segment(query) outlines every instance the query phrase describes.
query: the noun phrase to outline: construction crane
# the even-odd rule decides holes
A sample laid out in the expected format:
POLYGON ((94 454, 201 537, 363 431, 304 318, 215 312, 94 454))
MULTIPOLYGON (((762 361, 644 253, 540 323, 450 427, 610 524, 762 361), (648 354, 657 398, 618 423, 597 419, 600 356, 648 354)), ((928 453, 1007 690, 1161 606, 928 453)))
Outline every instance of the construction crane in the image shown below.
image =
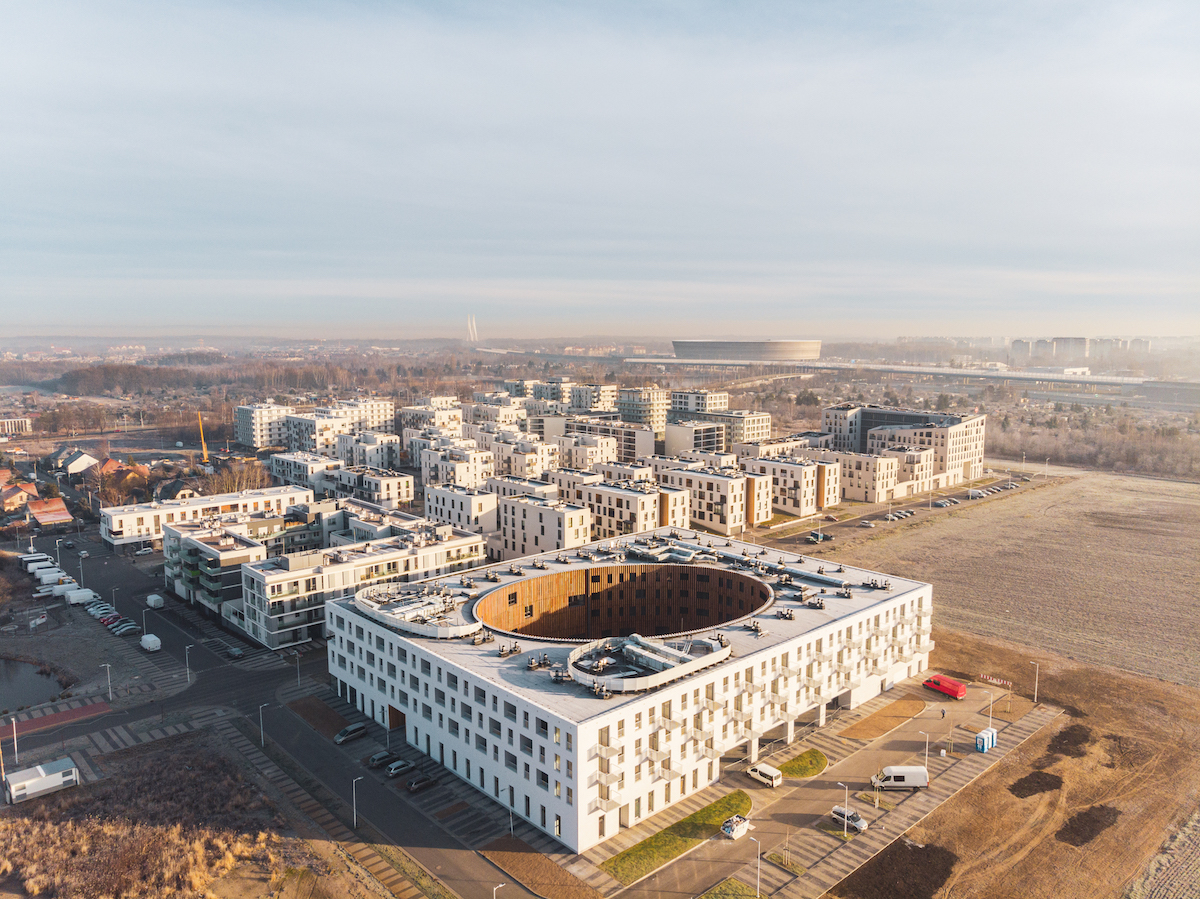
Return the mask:
POLYGON ((200 412, 197 413, 198 418, 200 438, 202 449, 202 460, 204 464, 208 464, 209 460, 207 446, 204 437, 203 430, 202 417, 200 412))

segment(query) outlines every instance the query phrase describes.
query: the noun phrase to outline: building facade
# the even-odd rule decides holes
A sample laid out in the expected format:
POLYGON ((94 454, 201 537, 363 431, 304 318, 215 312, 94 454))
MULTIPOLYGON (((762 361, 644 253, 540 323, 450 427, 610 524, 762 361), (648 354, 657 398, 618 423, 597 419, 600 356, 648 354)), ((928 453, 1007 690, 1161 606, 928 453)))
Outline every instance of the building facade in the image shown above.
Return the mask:
POLYGON ((295 413, 294 407, 270 403, 239 405, 235 410, 235 441, 243 446, 257 448, 287 445, 287 416, 295 413))

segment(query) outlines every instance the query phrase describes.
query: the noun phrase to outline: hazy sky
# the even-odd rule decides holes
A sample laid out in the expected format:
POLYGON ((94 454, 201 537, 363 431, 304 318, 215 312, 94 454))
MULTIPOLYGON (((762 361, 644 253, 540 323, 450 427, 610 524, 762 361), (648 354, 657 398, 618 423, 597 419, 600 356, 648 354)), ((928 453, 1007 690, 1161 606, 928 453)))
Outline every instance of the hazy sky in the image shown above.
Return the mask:
POLYGON ((1200 2, 698 3, 296 3, 35 3, 0 5, 0 300, 9 333, 243 333, 324 336, 465 336, 465 315, 475 313, 481 337, 612 334, 869 337, 927 334, 1200 334, 1200 2))

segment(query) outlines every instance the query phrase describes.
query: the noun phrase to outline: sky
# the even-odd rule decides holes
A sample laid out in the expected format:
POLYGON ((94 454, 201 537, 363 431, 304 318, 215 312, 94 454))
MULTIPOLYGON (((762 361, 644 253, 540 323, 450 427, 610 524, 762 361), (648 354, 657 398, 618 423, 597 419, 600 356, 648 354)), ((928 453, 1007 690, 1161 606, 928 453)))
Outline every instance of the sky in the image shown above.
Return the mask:
POLYGON ((9 334, 256 334, 287 337, 464 337, 472 313, 484 345, 509 337, 614 335, 876 338, 922 335, 1200 335, 1200 3, 1187 2, 608 2, 600 4, 495 2, 0 3, 0 304, 9 334))

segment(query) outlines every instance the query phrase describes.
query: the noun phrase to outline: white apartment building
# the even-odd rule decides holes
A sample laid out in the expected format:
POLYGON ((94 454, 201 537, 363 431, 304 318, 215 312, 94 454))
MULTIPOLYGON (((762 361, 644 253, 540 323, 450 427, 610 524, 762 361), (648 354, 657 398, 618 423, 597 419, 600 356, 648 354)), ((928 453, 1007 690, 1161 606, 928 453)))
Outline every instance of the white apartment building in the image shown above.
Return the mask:
POLYGON ((397 429, 403 434, 410 430, 421 432, 431 428, 436 428, 448 434, 460 433, 463 422, 463 411, 459 406, 446 407, 431 405, 401 407, 396 417, 397 429))
POLYGON ((601 482, 582 487, 583 503, 591 513, 592 529, 591 540, 601 540, 632 535, 662 527, 688 528, 690 509, 688 492, 680 488, 673 488, 650 480, 636 481, 623 480, 615 483, 601 482))
POLYGON ((683 452, 694 451, 721 452, 728 446, 725 425, 715 422, 682 421, 666 423, 664 450, 667 455, 678 455, 683 452))
POLYGON ((702 469, 696 470, 662 469, 657 476, 659 483, 687 490, 690 496, 690 525, 728 536, 742 533, 745 529, 769 521, 772 516, 770 478, 734 469, 702 469))
POLYGON ((483 558, 483 537, 442 524, 435 525, 418 518, 411 520, 407 529, 391 525, 391 536, 316 551, 282 556, 241 566, 242 595, 239 600, 225 602, 221 608, 223 619, 245 631, 252 638, 275 650, 325 636, 324 612, 327 601, 352 596, 366 585, 393 583, 443 576, 480 564, 483 558))
POLYGON ((288 447, 290 451, 302 451, 330 457, 337 457, 337 436, 365 431, 377 431, 383 433, 394 433, 395 427, 394 405, 391 400, 357 399, 338 402, 330 406, 320 407, 309 413, 292 413, 285 417, 288 447))
POLYGON ((685 413, 694 412, 714 412, 729 410, 729 393, 724 391, 694 390, 672 390, 670 395, 672 411, 685 413))
POLYGON ((231 513, 250 513, 264 511, 282 512, 290 506, 312 502, 314 497, 311 489, 292 486, 276 486, 236 493, 110 507, 100 510, 100 534, 102 539, 112 547, 162 541, 164 525, 186 521, 200 521, 231 513))
POLYGON ((739 468, 739 459, 735 454, 727 452, 714 452, 693 450, 681 452, 678 457, 681 461, 692 462, 700 462, 705 468, 739 468))
POLYGON ((841 451, 878 453, 890 445, 929 447, 934 449, 934 473, 951 475, 939 486, 948 486, 982 477, 986 423, 986 414, 961 415, 919 410, 909 410, 851 403, 845 403, 823 409, 822 430, 833 435, 833 447, 841 451))
POLYGON ((164 525, 163 534, 164 575, 166 588, 187 602, 205 608, 215 617, 221 617, 221 608, 224 602, 241 600, 241 565, 266 560, 267 552, 264 544, 236 531, 237 526, 227 523, 213 526, 203 521, 188 521, 164 525))
POLYGON ((841 468, 840 477, 841 497, 845 499, 870 503, 887 502, 896 499, 896 489, 899 482, 899 459, 894 456, 883 456, 855 453, 832 453, 827 451, 820 454, 821 459, 838 462, 841 468))
POLYGON ((339 459, 306 452, 290 452, 273 454, 269 459, 270 472, 273 482, 278 485, 292 485, 310 488, 316 496, 324 496, 328 489, 326 473, 342 468, 344 463, 339 459))
POLYGON ((746 442, 733 442, 729 450, 740 459, 763 458, 790 456, 795 449, 821 448, 832 448, 833 435, 815 431, 811 431, 789 435, 746 442))
POLYGON ((773 507, 782 512, 801 517, 812 515, 840 502, 840 466, 835 462, 823 462, 814 460, 773 457, 743 460, 742 466, 746 471, 770 478, 772 502, 773 507))
POLYGON ((459 529, 469 531, 487 536, 498 531, 498 494, 476 489, 465 488, 455 485, 431 485, 425 489, 425 517, 431 521, 449 524, 459 529))
POLYGON ((417 429, 405 428, 402 434, 402 444, 410 465, 414 466, 418 465, 423 451, 427 449, 443 449, 453 446, 468 448, 477 448, 475 441, 462 436, 461 427, 448 429, 435 428, 417 429))
POLYGON ((771 438, 771 413, 748 410, 727 410, 712 412, 689 412, 686 417, 690 420, 722 424, 725 429, 725 443, 720 449, 728 452, 734 444, 741 444, 771 438))
POLYGON ((27 417, 12 417, 10 418, 0 418, 0 435, 7 436, 32 433, 32 419, 27 417))
POLYGON ((891 445, 881 451, 878 455, 896 457, 898 464, 896 498, 909 497, 946 486, 936 482, 939 476, 934 474, 934 462, 935 450, 931 447, 891 445))
POLYGON ((639 388, 620 388, 617 400, 617 409, 622 420, 626 422, 646 425, 653 431, 656 439, 662 439, 665 435, 665 430, 669 411, 671 407, 670 390, 656 387, 641 387, 639 388))
POLYGON ((579 504, 583 502, 584 496, 582 488, 587 485, 605 483, 604 475, 594 471, 587 471, 571 468, 561 468, 551 471, 545 472, 542 477, 544 481, 555 485, 558 490, 558 498, 568 502, 579 504))
POLYGON ((535 479, 545 471, 559 467, 559 448, 557 444, 547 443, 511 431, 492 435, 481 434, 474 438, 481 449, 489 450, 494 456, 496 473, 522 478, 535 479))
POLYGON ((472 590, 429 596, 416 584, 370 588, 327 603, 329 672, 336 692, 379 725, 479 792, 478 802, 494 802, 579 854, 642 822, 655 832, 667 824, 654 817, 721 779, 721 759, 731 754, 757 761, 762 743, 794 741, 800 725, 825 726, 827 705, 855 708, 895 682, 925 671, 931 649, 932 589, 928 584, 857 569, 825 574, 820 560, 773 548, 767 576, 747 570, 744 560, 762 548, 745 542, 704 549, 703 536, 666 528, 612 545, 591 544, 565 557, 552 550, 514 569, 505 562, 469 573, 472 590), (826 589, 823 608, 809 608, 804 599, 826 589))
POLYGON ((617 440, 617 461, 633 462, 640 458, 654 454, 655 448, 655 432, 650 426, 597 418, 582 418, 566 419, 565 426, 565 435, 582 434, 611 437, 617 440))
POLYGON ((557 486, 545 480, 536 480, 512 476, 494 476, 487 479, 483 489, 499 496, 534 496, 550 500, 559 499, 557 486))
POLYGON ((594 466, 594 470, 602 475, 606 481, 613 482, 624 480, 638 481, 654 479, 653 467, 640 460, 635 462, 613 462, 601 463, 594 466))
MULTIPOLYGON (((478 400, 462 407, 464 425, 489 423, 498 427, 520 429, 527 418, 528 414, 523 403, 516 402, 506 394, 495 394, 496 402, 478 400)), ((484 395, 490 400, 493 395, 484 395)))
POLYGON ((287 444, 287 431, 286 418, 295 412, 294 407, 267 402, 257 404, 241 405, 235 408, 235 441, 243 446, 258 448, 274 446, 283 446, 287 444))
POLYGON ((589 543, 592 523, 589 510, 581 506, 534 496, 522 495, 518 496, 500 496, 498 506, 499 521, 498 558, 508 560, 549 551, 567 550, 589 543))
POLYGON ((479 488, 495 473, 494 458, 491 452, 476 449, 472 446, 450 445, 433 447, 421 451, 420 458, 423 485, 440 484, 453 484, 470 488, 479 488))
POLYGON ((616 411, 619 388, 617 385, 581 385, 577 384, 572 387, 569 402, 572 411, 577 412, 608 411, 616 411))
POLYGON ((338 497, 356 499, 378 506, 383 509, 392 510, 414 500, 414 480, 412 476, 391 471, 363 466, 354 466, 325 472, 326 491, 338 497))
POLYGON ((559 447, 559 467, 588 470, 599 464, 617 461, 617 442, 615 438, 578 434, 553 437, 551 441, 559 447))
POLYGON ((573 389, 576 385, 570 380, 560 377, 552 377, 543 382, 535 382, 532 386, 532 398, 536 400, 544 400, 555 403, 564 404, 570 404, 573 389))
POLYGON ((362 466, 379 469, 393 469, 399 464, 402 451, 402 437, 397 434, 389 434, 374 432, 360 432, 351 434, 339 434, 336 439, 336 455, 346 466, 362 466))

